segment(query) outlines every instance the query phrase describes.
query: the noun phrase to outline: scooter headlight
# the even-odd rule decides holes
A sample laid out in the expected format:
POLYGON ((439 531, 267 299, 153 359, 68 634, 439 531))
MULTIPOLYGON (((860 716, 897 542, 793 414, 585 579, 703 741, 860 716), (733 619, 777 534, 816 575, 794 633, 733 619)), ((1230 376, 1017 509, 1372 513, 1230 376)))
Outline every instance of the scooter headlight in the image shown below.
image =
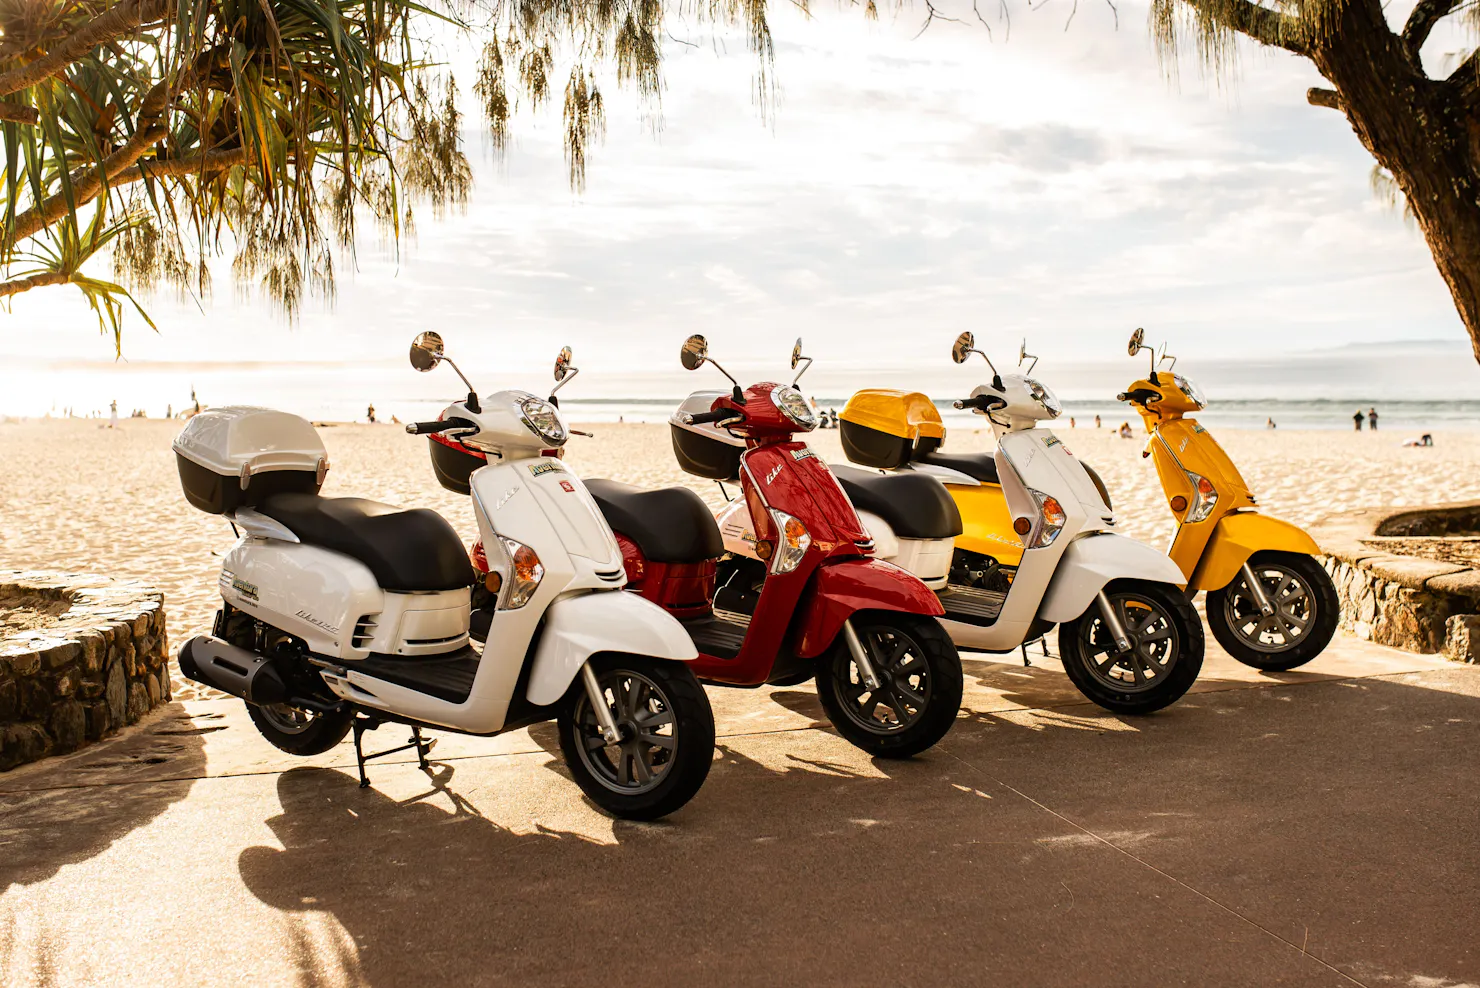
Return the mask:
POLYGON ((1053 392, 1046 386, 1031 378, 1024 378, 1024 384, 1032 397, 1049 413, 1050 417, 1056 418, 1062 411, 1062 404, 1053 392))
POLYGON ((791 572, 800 564, 812 542, 810 535, 805 526, 799 519, 772 507, 770 513, 776 528, 777 538, 771 561, 771 573, 776 574, 783 574, 791 572))
POLYGON ((1197 385, 1189 379, 1180 375, 1173 375, 1174 382, 1183 392, 1186 397, 1194 403, 1196 407, 1200 410, 1206 407, 1206 397, 1197 385))
POLYGON ((1038 510, 1038 518, 1036 523, 1031 518, 1019 517, 1014 522, 1014 530, 1023 537, 1025 548, 1035 548, 1047 546, 1053 542, 1066 523, 1067 516, 1060 502, 1055 497, 1029 488, 1028 492, 1032 497, 1038 510))
POLYGON ((519 402, 520 413, 525 425, 543 441, 553 447, 561 447, 568 439, 567 431, 557 409, 546 400, 531 396, 519 402))
POLYGON ((804 396, 797 389, 787 386, 780 386, 773 390, 771 397, 773 401, 787 419, 791 421, 800 431, 811 431, 816 427, 817 421, 815 414, 804 396))
POLYGON ((532 548, 514 540, 500 535, 499 540, 507 555, 510 566, 510 577, 505 583, 505 595, 502 609, 518 609, 527 604, 536 591, 545 573, 544 568, 537 554, 532 548))
POLYGON ((1189 523, 1201 522, 1209 517, 1218 500, 1218 492, 1208 479, 1189 471, 1185 471, 1193 490, 1191 507, 1184 519, 1189 523))

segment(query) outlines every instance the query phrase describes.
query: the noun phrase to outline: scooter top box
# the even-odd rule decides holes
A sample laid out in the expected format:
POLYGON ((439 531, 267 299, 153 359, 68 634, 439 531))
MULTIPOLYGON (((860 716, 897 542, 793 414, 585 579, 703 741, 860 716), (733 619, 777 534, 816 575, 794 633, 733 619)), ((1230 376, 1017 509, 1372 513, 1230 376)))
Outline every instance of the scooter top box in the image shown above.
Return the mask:
POLYGON ((681 468, 689 474, 717 481, 738 481, 741 455, 745 449, 745 441, 715 424, 686 425, 680 419, 685 414, 698 414, 710 411, 716 399, 728 395, 728 390, 704 390, 694 392, 684 400, 669 420, 674 452, 681 468))
POLYGON ((939 447, 946 433, 939 411, 931 400, 922 393, 888 389, 865 389, 855 393, 849 400, 840 416, 840 436, 845 453, 852 462, 879 469, 895 469, 909 462, 919 440, 929 440, 929 448, 939 447))
POLYGON ((201 412, 192 418, 172 443, 186 500, 201 511, 226 515, 244 507, 257 507, 269 495, 288 492, 317 494, 330 467, 324 445, 311 424, 296 415, 263 408, 244 406, 226 406, 201 412))

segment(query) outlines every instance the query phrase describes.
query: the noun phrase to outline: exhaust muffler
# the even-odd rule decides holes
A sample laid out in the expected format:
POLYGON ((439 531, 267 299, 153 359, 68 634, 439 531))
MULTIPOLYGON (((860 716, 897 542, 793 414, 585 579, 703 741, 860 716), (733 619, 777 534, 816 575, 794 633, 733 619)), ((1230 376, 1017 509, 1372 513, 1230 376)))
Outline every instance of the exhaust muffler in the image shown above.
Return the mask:
POLYGON ((233 645, 209 635, 201 635, 189 639, 181 648, 178 659, 182 674, 187 678, 257 705, 268 705, 286 702, 289 698, 287 686, 269 658, 233 645))

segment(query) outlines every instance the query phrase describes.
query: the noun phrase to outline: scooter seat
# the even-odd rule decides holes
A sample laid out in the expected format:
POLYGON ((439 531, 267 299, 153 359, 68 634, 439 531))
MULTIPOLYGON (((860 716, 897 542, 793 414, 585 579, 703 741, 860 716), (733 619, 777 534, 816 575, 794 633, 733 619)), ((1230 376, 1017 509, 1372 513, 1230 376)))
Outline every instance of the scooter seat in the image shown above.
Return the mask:
POLYGON ((952 469, 962 473, 982 483, 1001 484, 993 453, 949 454, 932 451, 916 456, 916 462, 952 469))
POLYGON ((695 563, 721 556, 725 551, 720 531, 707 505, 693 490, 680 487, 645 489, 605 479, 585 480, 585 485, 613 530, 633 540, 648 561, 670 563, 695 563))
POLYGON ((361 498, 329 498, 300 493, 285 493, 268 496, 258 510, 288 527, 303 543, 342 553, 365 563, 383 589, 403 592, 452 590, 472 585, 474 575, 467 551, 460 537, 446 520, 430 509, 406 509, 361 498))
POLYGON ((849 466, 833 465, 831 469, 856 509, 874 514, 886 521, 898 537, 918 539, 937 539, 952 538, 963 533, 963 523, 955 501, 940 481, 927 475, 907 473, 881 474, 849 466))

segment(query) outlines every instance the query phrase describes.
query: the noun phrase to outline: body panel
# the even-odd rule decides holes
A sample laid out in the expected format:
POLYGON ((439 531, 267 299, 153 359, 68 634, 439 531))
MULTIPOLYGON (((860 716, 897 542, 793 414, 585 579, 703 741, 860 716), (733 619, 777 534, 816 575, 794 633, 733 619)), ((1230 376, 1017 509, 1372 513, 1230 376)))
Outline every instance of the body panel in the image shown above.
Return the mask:
POLYGON ((601 591, 571 595, 556 600, 545 613, 545 623, 532 662, 526 694, 531 704, 548 705, 562 698, 584 662, 596 652, 615 652, 684 661, 693 660, 698 654, 684 628, 656 605, 636 594, 601 591))
POLYGON ((1096 595, 1107 583, 1117 579, 1134 579, 1183 586, 1183 574, 1168 557, 1145 543, 1111 533, 1097 533, 1076 539, 1068 546, 1042 600, 1038 616, 1055 624, 1073 620, 1081 615, 1093 604, 1096 595))
POLYGON ((915 576, 893 564, 873 558, 852 558, 828 561, 819 566, 797 609, 800 616, 793 651, 803 658, 813 658, 830 647, 845 621, 854 613, 865 610, 880 610, 912 613, 939 617, 945 613, 937 597, 915 576))
POLYGON ((1215 590, 1223 587, 1232 581, 1245 561, 1255 552, 1272 550, 1314 555, 1320 554, 1320 547, 1309 534, 1294 524, 1252 511, 1241 511, 1224 515, 1219 519, 1190 578, 1189 587, 1194 590, 1215 590))

